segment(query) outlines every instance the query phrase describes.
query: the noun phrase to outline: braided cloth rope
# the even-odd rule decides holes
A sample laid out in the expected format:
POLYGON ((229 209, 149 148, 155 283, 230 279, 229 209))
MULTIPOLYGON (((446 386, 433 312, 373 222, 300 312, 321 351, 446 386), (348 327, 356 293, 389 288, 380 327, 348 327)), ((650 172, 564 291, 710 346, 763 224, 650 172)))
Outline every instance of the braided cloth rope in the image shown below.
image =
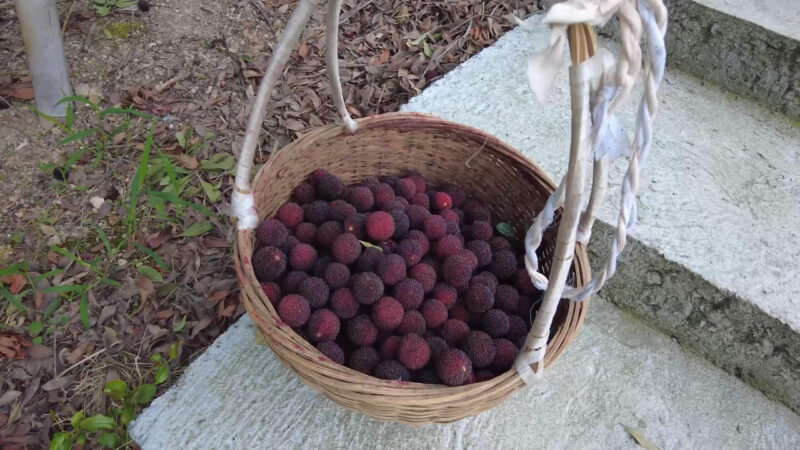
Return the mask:
POLYGON ((627 234, 637 220, 636 196, 639 188, 640 171, 651 150, 653 133, 652 124, 658 108, 656 93, 663 77, 666 58, 665 41, 667 12, 661 0, 568 0, 552 6, 542 21, 552 29, 550 46, 530 57, 528 74, 533 92, 540 101, 546 97, 563 62, 564 48, 567 42, 567 25, 583 23, 603 25, 616 14, 619 18, 622 43, 618 58, 601 48, 588 60, 570 68, 570 84, 573 106, 573 144, 570 167, 580 173, 567 173, 537 216, 525 237, 526 258, 525 265, 534 285, 545 293, 530 334, 514 366, 526 382, 540 378, 551 324, 560 297, 580 302, 599 290, 615 272, 618 256, 625 247, 627 234), (576 240, 583 243, 588 242, 593 222, 606 190, 606 160, 629 156, 629 165, 623 179, 619 215, 607 262, 591 281, 581 288, 566 285, 566 276, 576 240), (564 244, 557 247, 549 280, 540 270, 536 253, 544 232, 553 222, 556 210, 563 206, 564 210, 559 235, 564 244), (644 85, 644 93, 637 111, 633 144, 628 146, 627 139, 614 114, 629 94, 641 72, 644 85), (582 160, 581 148, 589 147, 595 160, 592 188, 589 204, 578 221, 577 216, 582 200, 585 165, 582 160), (640 40, 644 40, 646 51, 644 60, 640 48, 640 40), (536 372, 530 367, 539 364, 536 372))

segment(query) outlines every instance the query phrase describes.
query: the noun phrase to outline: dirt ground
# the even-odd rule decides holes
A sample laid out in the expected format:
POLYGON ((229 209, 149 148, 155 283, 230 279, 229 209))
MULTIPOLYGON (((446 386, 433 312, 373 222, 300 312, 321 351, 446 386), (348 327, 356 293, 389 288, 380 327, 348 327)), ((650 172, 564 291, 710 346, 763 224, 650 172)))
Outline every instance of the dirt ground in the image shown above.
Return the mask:
MULTIPOLYGON (((148 177, 159 157, 176 162, 186 186, 181 198, 206 210, 170 204, 161 215, 152 194, 143 194, 135 204, 135 226, 130 231, 130 206, 151 123, 134 116, 122 133, 118 128, 124 119, 98 119, 92 108, 77 104, 72 132, 97 126, 103 130, 66 144, 58 144, 69 134, 59 126, 45 126, 30 107, 32 94, 22 39, 11 2, 0 0, 0 199, 0 318, 0 448, 46 448, 59 431, 79 434, 69 420, 77 412, 110 416, 120 440, 111 446, 132 447, 121 415, 122 401, 102 391, 108 380, 123 380, 131 390, 156 383, 161 393, 194 357, 242 313, 231 262, 233 234, 227 218, 232 180, 227 158, 236 157, 249 112, 249 104, 276 40, 295 4, 289 1, 235 0, 212 2, 200 0, 146 0, 99 18, 89 0, 58 1, 73 90, 104 108, 128 107, 155 117, 148 177), (62 287, 86 286, 86 290, 64 292, 62 287), (77 150, 86 152, 70 161, 77 150)), ((346 102, 354 117, 392 111, 444 74, 491 43, 511 27, 507 14, 525 17, 536 10, 535 1, 344 0, 339 52, 346 102)), ((264 124, 258 163, 309 128, 336 121, 324 70, 323 9, 318 10, 295 53, 275 94, 264 124)), ((172 175, 146 182, 145 189, 168 191, 172 175)), ((87 447, 102 447, 99 433, 88 433, 87 447)))

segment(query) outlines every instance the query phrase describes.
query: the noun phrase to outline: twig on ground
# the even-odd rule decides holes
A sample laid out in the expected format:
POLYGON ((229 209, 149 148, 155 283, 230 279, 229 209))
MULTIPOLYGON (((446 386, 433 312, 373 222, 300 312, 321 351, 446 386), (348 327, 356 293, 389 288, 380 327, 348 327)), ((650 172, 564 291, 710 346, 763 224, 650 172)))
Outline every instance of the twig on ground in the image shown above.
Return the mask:
POLYGON ((67 368, 59 374, 58 374, 57 378, 63 376, 74 368, 81 365, 86 362, 89 361, 107 350, 107 347, 97 351, 90 355, 85 357, 81 360, 67 368))
POLYGON ((55 378, 57 371, 57 354, 58 356, 57 349, 57 333, 54 333, 53 336, 53 374, 55 378))
POLYGON ((73 0, 68 11, 62 27, 61 33, 62 35, 63 36, 67 27, 73 11, 75 6, 77 2, 76 0, 73 0))
POLYGON ((340 25, 344 23, 355 15, 359 11, 373 2, 375 0, 364 0, 358 4, 358 5, 347 12, 340 17, 339 22, 340 25))
POLYGON ((168 80, 163 83, 156 85, 154 91, 157 95, 169 88, 177 82, 182 80, 188 78, 189 73, 183 72, 168 80))
POLYGON ((267 12, 266 8, 262 0, 250 0, 254 7, 262 17, 264 22, 273 34, 275 34, 275 31, 271 23, 272 19, 267 12))

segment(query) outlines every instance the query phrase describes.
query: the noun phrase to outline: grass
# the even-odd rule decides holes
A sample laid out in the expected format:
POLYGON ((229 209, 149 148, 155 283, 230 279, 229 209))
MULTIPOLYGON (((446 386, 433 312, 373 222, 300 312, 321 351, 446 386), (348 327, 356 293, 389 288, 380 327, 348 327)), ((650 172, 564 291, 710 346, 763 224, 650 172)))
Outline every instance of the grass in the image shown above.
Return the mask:
POLYGON ((115 10, 125 8, 136 5, 138 1, 132 0, 93 0, 92 6, 98 16, 101 17, 105 16, 109 14, 115 10))
MULTIPOLYGON (((39 165, 44 175, 57 177, 56 193, 88 198, 91 192, 69 182, 70 173, 78 167, 88 173, 100 171, 129 187, 115 199, 107 199, 116 211, 125 212, 115 223, 99 223, 91 219, 81 222, 89 232, 83 237, 70 239, 58 234, 58 244, 40 247, 36 260, 46 261, 51 254, 63 261, 59 268, 35 275, 25 261, 0 268, 0 277, 14 277, 25 285, 18 290, 0 283, 0 304, 9 315, 6 323, 23 324, 33 344, 46 345, 71 323, 64 306, 77 302, 79 323, 87 330, 94 326, 89 307, 91 296, 104 295, 122 286, 125 279, 131 276, 147 280, 163 301, 170 300, 178 284, 166 282, 175 268, 145 243, 146 230, 163 230, 173 237, 196 238, 215 230, 222 220, 216 211, 216 204, 221 201, 224 182, 235 164, 234 156, 226 152, 208 155, 213 135, 195 136, 192 126, 186 126, 170 137, 156 136, 157 119, 132 108, 104 108, 81 96, 72 96, 60 100, 67 103, 67 117, 62 121, 37 111, 39 116, 55 125, 63 136, 58 143, 70 151, 62 163, 39 165), (35 294, 55 297, 42 309, 36 309, 35 294), (123 257, 130 262, 123 270, 117 262, 123 257), (53 281, 49 286, 37 289, 43 280, 53 281), (80 105, 81 116, 76 116, 75 105, 80 105), (164 142, 175 141, 167 151, 164 142)), ((126 353, 126 361, 135 365, 135 371, 128 370, 122 365, 117 368, 122 377, 103 386, 102 392, 109 400, 90 402, 71 417, 54 414, 53 421, 60 430, 53 435, 51 448, 62 449, 86 445, 113 448, 130 444, 127 427, 138 411, 154 397, 158 386, 170 377, 170 364, 180 355, 180 339, 166 355, 153 354, 147 363, 140 362, 138 354, 126 353), (107 410, 98 410, 101 404, 108 404, 107 410)), ((36 224, 42 243, 56 234, 57 218, 44 208, 36 224)), ((73 395, 99 391, 100 371, 95 376, 87 372, 73 395)), ((174 317, 171 327, 176 334, 186 327, 187 315, 174 317)), ((135 316, 145 303, 144 299, 130 314, 135 316)), ((24 233, 15 244, 23 243, 24 233)))

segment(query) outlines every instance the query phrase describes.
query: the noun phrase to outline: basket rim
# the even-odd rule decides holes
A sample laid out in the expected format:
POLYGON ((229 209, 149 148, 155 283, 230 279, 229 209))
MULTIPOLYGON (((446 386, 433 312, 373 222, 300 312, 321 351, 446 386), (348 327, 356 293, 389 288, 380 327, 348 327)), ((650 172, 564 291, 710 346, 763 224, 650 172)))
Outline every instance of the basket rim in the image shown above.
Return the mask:
MULTIPOLYGON (((515 390, 525 384, 514 368, 486 381, 460 386, 453 386, 383 380, 367 375, 331 361, 287 325, 281 322, 273 306, 262 290, 247 256, 242 254, 242 241, 253 238, 254 229, 236 231, 234 250, 234 259, 236 274, 242 291, 241 295, 246 310, 266 339, 267 343, 280 359, 313 388, 328 393, 324 387, 302 375, 297 366, 313 366, 328 376, 326 382, 331 384, 346 383, 350 389, 357 385, 364 387, 364 393, 393 398, 391 404, 405 403, 411 405, 425 404, 424 398, 436 397, 432 402, 442 405, 442 401, 462 399, 502 385, 511 384, 515 390), (249 301, 254 297, 267 308, 272 317, 266 317, 257 311, 249 301), (288 362, 286 352, 291 352, 300 357, 288 362)), ((450 121, 425 113, 400 111, 370 116, 356 120, 358 127, 357 134, 372 130, 388 129, 417 130, 424 129, 445 130, 485 145, 491 142, 493 148, 536 173, 549 193, 556 189, 556 185, 538 165, 505 141, 483 130, 467 125, 450 121)), ((580 302, 570 301, 564 322, 552 336, 547 348, 544 360, 546 368, 557 359, 580 332, 590 303, 590 298, 580 302)), ((276 155, 286 154, 294 148, 307 142, 348 136, 344 127, 336 124, 329 124, 311 129, 276 152, 276 155)), ((583 285, 591 279, 591 271, 586 250, 582 244, 576 244, 573 263, 577 285, 583 285)), ((278 157, 273 156, 260 167, 253 179, 253 187, 257 185, 259 179, 272 168, 278 157)))

